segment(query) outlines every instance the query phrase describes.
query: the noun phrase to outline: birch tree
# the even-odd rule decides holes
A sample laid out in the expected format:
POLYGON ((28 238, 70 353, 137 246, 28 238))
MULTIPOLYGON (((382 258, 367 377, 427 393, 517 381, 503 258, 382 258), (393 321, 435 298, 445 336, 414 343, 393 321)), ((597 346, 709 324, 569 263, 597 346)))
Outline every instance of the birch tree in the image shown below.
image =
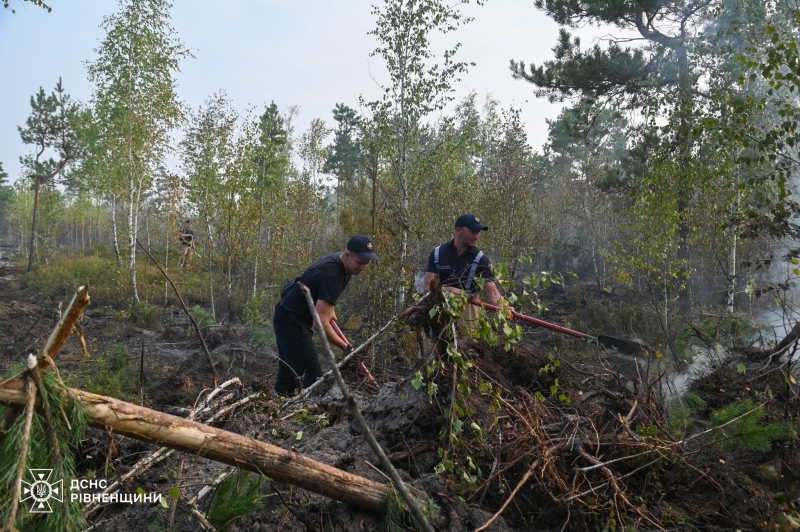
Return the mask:
POLYGON ((441 0, 385 0, 382 7, 374 7, 372 12, 376 17, 376 28, 368 33, 376 38, 379 46, 369 55, 383 57, 389 76, 389 83, 382 85, 383 99, 366 104, 375 118, 389 131, 390 141, 387 146, 390 174, 398 189, 396 203, 401 231, 399 246, 401 263, 404 269, 408 256, 410 221, 411 177, 414 173, 413 160, 409 156, 413 146, 415 133, 426 117, 443 107, 453 99, 453 87, 467 71, 469 63, 454 60, 460 44, 444 50, 440 58, 434 54, 430 40, 433 35, 450 33, 472 20, 458 9, 469 1, 463 0, 452 5, 441 0))
POLYGON ((155 170, 162 161, 169 149, 170 133, 183 120, 184 110, 176 92, 177 85, 174 76, 181 60, 191 55, 169 23, 171 4, 164 0, 120 0, 120 12, 104 18, 102 26, 107 35, 96 50, 98 58, 88 64, 89 79, 94 85, 92 100, 97 118, 107 128, 103 139, 105 151, 116 161, 115 169, 124 180, 126 191, 129 267, 134 300, 139 301, 136 278, 136 242, 140 210, 144 196, 153 184, 155 170))

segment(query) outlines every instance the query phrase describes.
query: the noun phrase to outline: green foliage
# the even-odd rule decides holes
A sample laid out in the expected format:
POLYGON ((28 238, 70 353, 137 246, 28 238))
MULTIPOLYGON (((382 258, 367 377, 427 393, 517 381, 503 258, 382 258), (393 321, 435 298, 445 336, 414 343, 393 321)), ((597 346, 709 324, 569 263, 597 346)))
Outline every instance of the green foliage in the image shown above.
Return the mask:
POLYGON ((131 322, 137 325, 145 327, 152 327, 158 325, 163 314, 163 309, 147 301, 133 302, 126 310, 127 315, 131 322))
POLYGON ((195 319, 199 327, 205 327, 211 325, 215 323, 214 319, 213 314, 205 309, 198 305, 195 305, 189 309, 191 313, 195 319))
POLYGON ((271 319, 268 315, 268 310, 270 306, 274 306, 273 298, 268 294, 263 292, 258 295, 249 299, 245 304, 242 311, 242 318, 248 324, 271 328, 272 324, 271 319))
POLYGON ((113 397, 127 402, 133 399, 138 389, 136 370, 137 366, 123 344, 115 344, 107 351, 92 355, 92 362, 87 366, 93 369, 86 374, 77 374, 68 379, 71 385, 97 394, 113 397))
POLYGON ((277 348, 277 345, 273 328, 254 326, 252 329, 251 345, 258 348, 265 347, 277 348))
POLYGON ((684 436, 686 429, 693 424, 693 416, 698 412, 704 411, 706 407, 706 402, 700 397, 691 393, 687 393, 681 398, 670 401, 665 406, 666 423, 665 427, 675 438, 680 439, 684 436))
MULTIPOLYGON (((399 494, 393 488, 387 496, 387 500, 381 522, 382 528, 387 532, 405 532, 410 529, 419 532, 423 530, 413 517, 409 509, 407 504, 399 494)), ((423 515, 428 519, 437 514, 441 510, 434 500, 426 497, 426 503, 421 505, 419 499, 417 502, 423 515)))
POLYGON ((258 493, 266 480, 260 475, 253 475, 249 472, 241 469, 234 474, 225 479, 218 487, 206 515, 207 519, 217 530, 224 531, 238 518, 261 509, 263 505, 260 500, 264 497, 258 493))
MULTIPOLYGON (((22 0, 28 2, 50 13, 52 10, 52 8, 42 0, 22 0)), ((8 10, 10 5, 10 0, 3 0, 3 7, 8 10)), ((16 9, 11 9, 11 13, 14 14, 16 13, 16 9)))
MULTIPOLYGON (((76 478, 75 456, 88 424, 88 412, 82 403, 67 395, 63 384, 53 370, 40 372, 43 385, 41 396, 50 405, 62 459, 62 468, 58 468, 48 434, 45 415, 41 407, 35 410, 24 471, 23 481, 33 483, 28 469, 53 469, 49 483, 63 480, 63 489, 67 488, 71 480, 76 478)), ((23 502, 17 514, 16 528, 20 530, 65 531, 80 531, 86 529, 88 524, 77 501, 71 501, 69 496, 64 492, 63 503, 50 499, 54 512, 47 514, 31 514, 26 507, 31 502, 23 502)), ((4 523, 10 509, 11 498, 24 430, 24 410, 20 412, 0 442, 0 455, 4 457, 0 464, 0 490, 4 495, 0 500, 0 521, 4 523)), ((18 364, 0 380, 15 374, 25 367, 18 364)))
POLYGON ((758 329, 753 321, 743 314, 737 313, 724 312, 713 318, 700 323, 694 324, 694 328, 689 327, 678 333, 673 345, 679 357, 683 357, 693 337, 698 337, 705 343, 718 343, 728 348, 735 348, 747 345, 751 337, 758 329))
POLYGON ((772 447, 772 442, 794 438, 797 432, 796 425, 790 422, 776 423, 761 423, 768 414, 762 406, 757 408, 752 399, 747 399, 740 402, 733 403, 712 413, 712 419, 717 426, 722 425, 752 410, 753 412, 720 429, 725 438, 718 440, 722 448, 732 448, 743 447, 752 451, 768 452, 772 447))

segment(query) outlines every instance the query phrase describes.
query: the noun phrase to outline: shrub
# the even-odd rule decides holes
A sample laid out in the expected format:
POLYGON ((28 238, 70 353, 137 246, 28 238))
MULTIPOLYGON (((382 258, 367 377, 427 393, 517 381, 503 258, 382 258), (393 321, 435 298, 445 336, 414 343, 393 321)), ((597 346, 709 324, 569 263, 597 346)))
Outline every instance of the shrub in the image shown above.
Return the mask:
POLYGON ((204 309, 198 305, 195 305, 189 309, 196 321, 199 327, 205 327, 211 325, 215 323, 214 318, 212 313, 204 309))
POLYGON ((242 317, 245 322, 256 325, 267 326, 272 325, 267 311, 269 306, 274 304, 273 299, 269 297, 265 292, 258 296, 250 298, 243 307, 242 313, 242 317))
POLYGON ((252 329, 251 345, 258 348, 265 347, 277 347, 274 331, 270 328, 254 326, 252 329))
POLYGON ((712 418, 716 426, 723 425, 755 408, 753 412, 720 429, 724 437, 717 440, 723 448, 733 448, 741 446, 754 451, 766 452, 771 449, 773 441, 794 438, 796 434, 796 426, 791 422, 760 424, 767 413, 763 406, 756 408, 751 398, 742 401, 733 403, 713 412, 712 418))
POLYGON ((666 418, 667 422, 665 427, 676 439, 682 439, 687 428, 693 424, 692 416, 697 412, 705 410, 707 405, 705 401, 695 394, 688 393, 680 400, 673 400, 666 404, 665 409, 666 418))
POLYGON ((238 518, 261 509, 263 505, 260 500, 264 497, 258 493, 264 483, 264 478, 259 475, 253 475, 249 472, 239 469, 236 474, 230 476, 221 483, 216 491, 207 513, 207 519, 217 530, 224 531, 238 518))
POLYGON ((68 380, 74 380, 75 386, 100 395, 104 395, 124 400, 129 400, 133 398, 138 387, 135 371, 136 367, 135 363, 130 360, 129 353, 124 345, 116 344, 107 351, 92 357, 91 365, 92 369, 91 373, 85 376, 78 375, 68 380))
POLYGON ((131 322, 144 327, 151 327, 158 324, 163 314, 163 309, 146 301, 142 301, 137 303, 135 302, 130 305, 127 310, 127 313, 131 322))

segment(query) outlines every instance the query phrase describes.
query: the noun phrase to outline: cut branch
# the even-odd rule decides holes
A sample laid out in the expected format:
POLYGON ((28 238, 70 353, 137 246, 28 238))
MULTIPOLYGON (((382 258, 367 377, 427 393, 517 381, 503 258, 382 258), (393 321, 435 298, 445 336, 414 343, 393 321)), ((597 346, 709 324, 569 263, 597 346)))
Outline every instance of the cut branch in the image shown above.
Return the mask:
POLYGON ((85 286, 80 286, 75 294, 66 310, 37 355, 38 363, 40 369, 44 370, 48 368, 51 361, 55 359, 89 303, 90 299, 87 290, 85 286))
MULTIPOLYGON (((420 528, 426 532, 433 532, 433 528, 421 511, 394 467, 375 438, 347 386, 336 364, 334 356, 329 343, 324 333, 320 335, 324 351, 332 368, 334 375, 343 395, 344 401, 359 426, 364 437, 380 461, 384 469, 388 472, 395 487, 408 506, 410 511, 420 528)), ((316 327, 318 331, 324 331, 322 324, 309 290, 304 284, 298 283, 305 298, 316 327)))
POLYGON ((163 275, 172 287, 181 305, 183 310, 188 317, 199 339, 202 348, 212 372, 215 388, 219 382, 219 378, 209 351, 198 325, 193 315, 189 311, 176 286, 159 264, 146 248, 136 238, 136 243, 141 247, 163 275))

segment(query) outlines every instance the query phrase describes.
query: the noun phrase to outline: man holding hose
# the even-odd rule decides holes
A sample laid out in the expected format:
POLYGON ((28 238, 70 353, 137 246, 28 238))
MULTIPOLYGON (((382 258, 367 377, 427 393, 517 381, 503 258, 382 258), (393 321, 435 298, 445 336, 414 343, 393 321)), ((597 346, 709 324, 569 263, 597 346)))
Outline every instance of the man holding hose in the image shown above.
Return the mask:
MULTIPOLYGON (((478 299, 479 288, 474 280, 481 277, 484 281, 484 291, 489 302, 496 305, 503 299, 496 285, 496 279, 491 271, 489 259, 476 245, 482 231, 486 231, 490 228, 481 222, 479 218, 473 214, 463 214, 456 220, 454 239, 435 248, 430 255, 424 279, 424 293, 430 292, 430 283, 434 276, 438 274, 443 289, 458 294, 464 291, 468 292, 470 301, 478 299)), ((467 305, 463 312, 462 317, 468 326, 478 317, 479 306, 467 305)))
POLYGON ((356 235, 349 240, 345 251, 329 255, 310 266, 285 293, 276 307, 273 321, 280 361, 275 386, 276 392, 281 395, 291 395, 298 389, 307 388, 323 375, 313 340, 313 318, 304 294, 298 285, 303 284, 309 289, 317 312, 323 325, 325 336, 331 344, 339 348, 346 354, 355 349, 337 335, 329 322, 336 319, 335 304, 349 282, 352 275, 358 275, 364 271, 372 260, 378 260, 374 241, 368 235, 356 235))

